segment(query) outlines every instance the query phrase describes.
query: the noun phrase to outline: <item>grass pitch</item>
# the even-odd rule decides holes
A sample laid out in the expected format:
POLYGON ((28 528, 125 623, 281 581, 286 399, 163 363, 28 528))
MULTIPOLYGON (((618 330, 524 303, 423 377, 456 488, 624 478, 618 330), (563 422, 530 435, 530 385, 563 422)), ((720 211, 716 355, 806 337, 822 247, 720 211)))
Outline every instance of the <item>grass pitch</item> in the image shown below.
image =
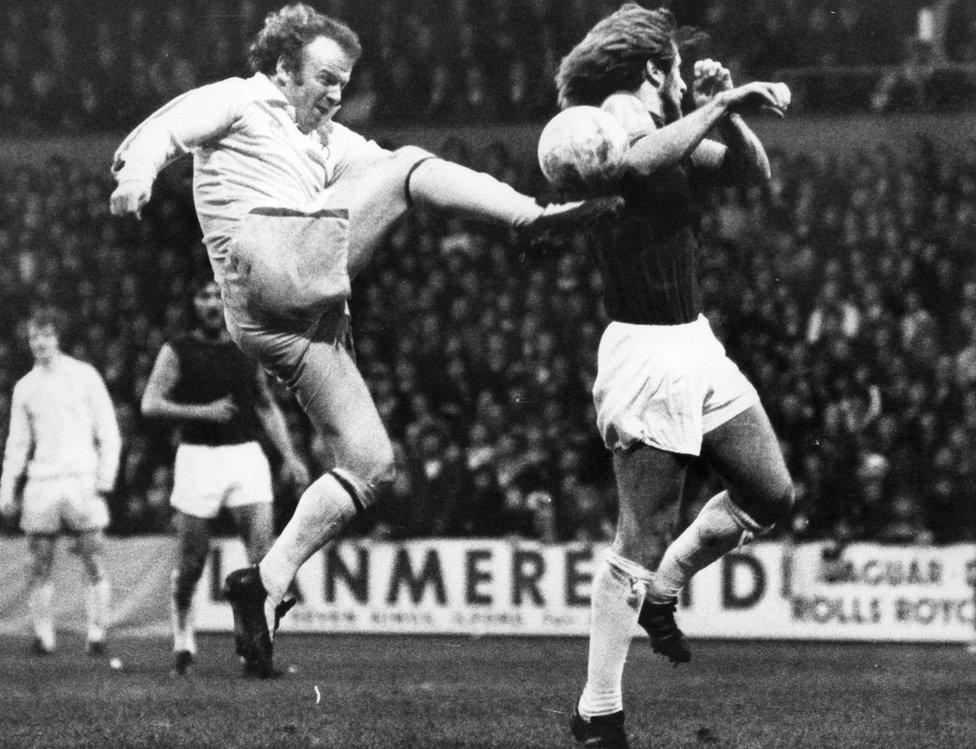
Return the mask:
MULTIPOLYGON (((28 640, 0 637, 0 745, 15 747, 275 747, 572 747, 566 725, 584 676, 587 643, 582 639, 337 636, 281 636, 275 662, 294 671, 272 682, 241 679, 229 636, 201 636, 199 660, 190 677, 171 678, 169 644, 162 640, 114 639, 109 655, 123 660, 120 671, 82 654, 82 641, 63 635, 56 655, 40 659, 27 654, 28 640)), ((976 747, 976 659, 959 646, 789 644, 722 642, 696 642, 693 663, 674 669, 652 654, 643 639, 632 648, 625 681, 628 728, 635 747, 976 747)))

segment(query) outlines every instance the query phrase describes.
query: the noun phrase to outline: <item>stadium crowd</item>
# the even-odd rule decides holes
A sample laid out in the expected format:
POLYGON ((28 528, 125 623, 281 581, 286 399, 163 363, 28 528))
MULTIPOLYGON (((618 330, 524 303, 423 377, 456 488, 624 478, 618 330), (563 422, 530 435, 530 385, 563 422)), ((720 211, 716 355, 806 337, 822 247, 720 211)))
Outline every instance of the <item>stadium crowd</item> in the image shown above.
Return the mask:
MULTIPOLYGON (((701 272, 708 316, 729 350, 758 388, 784 444, 802 498, 793 525, 798 537, 832 536, 899 542, 951 541, 976 535, 976 138, 957 153, 939 151, 922 137, 903 150, 884 146, 843 159, 772 154, 774 178, 769 188, 715 193, 706 212, 701 272)), ((605 539, 611 531, 615 500, 608 455, 596 435, 589 393, 604 316, 599 300, 600 280, 580 238, 528 251, 509 234, 457 219, 416 211, 399 224, 354 288, 353 315, 358 361, 392 436, 401 470, 393 494, 358 531, 382 536, 511 534, 542 539, 605 539)), ((34 304, 61 306, 74 322, 66 338, 68 351, 100 368, 115 400, 126 446, 111 513, 116 533, 162 531, 167 525, 173 444, 169 428, 142 419, 137 408, 155 353, 168 335, 187 325, 186 286, 206 263, 191 205, 177 172, 162 180, 142 222, 113 219, 107 212, 110 181, 77 165, 53 159, 41 166, 0 169, 0 290, 5 320, 23 321, 34 304)), ((542 191, 534 167, 515 162, 500 143, 478 152, 456 138, 444 144, 441 154, 484 169, 529 192, 542 191)), ((11 386, 29 365, 22 323, 0 326, 0 420, 8 418, 11 386)), ((330 460, 281 390, 289 420, 316 471, 330 460)), ((694 505, 715 489, 711 477, 694 476, 688 488, 694 505)))
MULTIPOLYGON (((0 9, 0 132, 22 134, 127 130, 160 104, 197 85, 244 73, 246 44, 273 3, 268 0, 215 0, 191 5, 179 2, 65 3, 54 0, 6 0, 0 9)), ((593 22, 621 4, 607 0, 510 0, 433 2, 429 0, 359 2, 328 0, 317 5, 352 24, 364 41, 364 54, 345 104, 347 120, 356 124, 540 121, 553 111, 552 77, 560 58, 593 22)), ((670 4, 680 21, 720 31, 706 54, 724 60, 739 79, 766 77, 783 68, 813 68, 816 74, 792 77, 796 105, 810 109, 943 109, 976 104, 973 71, 941 73, 940 62, 976 64, 976 14, 968 0, 847 0, 827 3, 820 0, 757 0, 744 7, 733 0, 673 0, 670 4), (916 36, 918 9, 938 6, 942 34, 937 48, 908 44, 916 36)))

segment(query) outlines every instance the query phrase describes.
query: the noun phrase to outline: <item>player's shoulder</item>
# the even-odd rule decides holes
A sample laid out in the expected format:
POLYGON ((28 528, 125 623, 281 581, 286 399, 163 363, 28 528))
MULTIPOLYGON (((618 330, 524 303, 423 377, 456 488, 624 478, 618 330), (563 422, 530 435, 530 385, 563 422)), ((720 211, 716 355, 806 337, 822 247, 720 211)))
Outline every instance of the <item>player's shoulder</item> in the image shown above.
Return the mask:
POLYGON ((222 92, 241 95, 253 93, 259 87, 259 82, 255 76, 248 78, 234 76, 209 83, 202 86, 197 90, 208 92, 222 92))
POLYGON ((34 384, 37 380, 38 375, 35 369, 31 369, 17 380, 14 385, 12 392, 12 396, 16 399, 25 397, 34 384))
POLYGON ((654 120, 644 103, 635 95, 625 92, 617 92, 609 96, 602 102, 600 109, 608 113, 622 125, 631 138, 654 131, 656 127, 654 120))
POLYGON ((219 101, 229 108, 242 109, 252 102, 259 101, 274 95, 274 87, 267 78, 256 75, 249 78, 231 77, 212 82, 199 87, 192 92, 197 98, 204 98, 210 101, 219 101))
POLYGON ((97 369, 91 363, 80 360, 67 354, 61 354, 61 366, 65 372, 88 379, 96 379, 101 380, 101 375, 97 369))

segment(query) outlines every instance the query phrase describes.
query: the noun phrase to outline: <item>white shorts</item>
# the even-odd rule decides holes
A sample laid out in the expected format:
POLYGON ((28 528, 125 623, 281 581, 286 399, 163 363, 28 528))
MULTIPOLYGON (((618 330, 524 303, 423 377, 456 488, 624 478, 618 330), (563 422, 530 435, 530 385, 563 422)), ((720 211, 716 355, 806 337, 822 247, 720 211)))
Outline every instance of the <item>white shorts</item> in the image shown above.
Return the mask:
POLYGON ((177 448, 171 506, 189 515, 204 518, 214 518, 223 506, 232 507, 256 503, 271 503, 273 499, 271 472, 266 456, 257 442, 218 446, 182 444, 177 448))
POLYGON ((65 531, 76 533, 102 530, 108 525, 109 519, 107 506, 103 497, 96 492, 95 476, 65 476, 45 479, 28 479, 23 492, 23 503, 20 526, 26 534, 53 534, 65 531))
POLYGON ((638 325, 611 321, 601 339, 598 356, 598 373, 593 389, 599 431, 608 449, 624 449, 638 442, 671 452, 694 455, 700 454, 703 436, 759 402, 758 394, 739 369, 726 355, 724 348, 714 335, 706 318, 700 315, 694 322, 676 325, 638 325))

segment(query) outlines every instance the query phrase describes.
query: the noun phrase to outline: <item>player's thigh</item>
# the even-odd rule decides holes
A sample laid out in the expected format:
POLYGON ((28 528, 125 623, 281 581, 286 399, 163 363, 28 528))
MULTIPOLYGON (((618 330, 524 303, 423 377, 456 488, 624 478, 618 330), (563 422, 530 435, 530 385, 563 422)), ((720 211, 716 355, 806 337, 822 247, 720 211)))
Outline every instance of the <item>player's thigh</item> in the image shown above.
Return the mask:
POLYGON ((778 439, 762 405, 754 405, 705 435, 703 442, 703 453, 709 464, 725 482, 735 503, 762 526, 776 521, 787 509, 792 499, 792 483, 778 439))
POLYGON ((23 491, 23 504, 20 523, 21 529, 28 535, 57 535, 62 529, 62 506, 65 495, 64 481, 59 479, 49 480, 28 480, 23 491))
POLYGON ((641 444, 626 450, 614 451, 614 464, 619 500, 617 530, 614 547, 617 552, 648 567, 656 567, 670 540, 677 518, 689 457, 641 444))
POLYGON ((109 521, 108 507, 105 498, 95 490, 95 479, 93 475, 67 478, 60 482, 62 497, 59 508, 61 521, 65 529, 74 534, 79 534, 105 530, 109 521))
POLYGON ((418 163, 431 157, 430 153, 416 147, 408 146, 393 152, 379 152, 352 163, 322 195, 328 206, 345 207, 349 212, 349 273, 354 277, 369 261, 392 226, 410 207, 407 191, 408 176, 418 163))
POLYGON ((104 558, 105 550, 104 535, 100 529, 77 532, 75 540, 75 548, 90 582, 97 582, 103 578, 105 565, 104 558))
POLYGON ((227 310, 228 328, 237 343, 290 389, 335 458, 336 465, 368 480, 392 464, 392 446, 365 383, 344 343, 348 329, 348 318, 342 304, 332 306, 292 318, 254 318, 227 310))
POLYGON ((336 467, 341 467, 367 480, 393 464, 392 445, 368 389, 351 356, 343 346, 323 341, 314 341, 305 353, 301 370, 292 387, 298 401, 305 411, 316 430, 322 435, 335 459, 336 467))
POLYGON ((31 533, 27 535, 29 562, 29 569, 31 576, 37 579, 50 579, 58 535, 51 533, 31 533))
POLYGON ((249 562, 253 564, 259 562, 270 548, 273 538, 273 504, 265 502, 254 502, 247 504, 237 505, 229 508, 239 535, 246 547, 249 562))

